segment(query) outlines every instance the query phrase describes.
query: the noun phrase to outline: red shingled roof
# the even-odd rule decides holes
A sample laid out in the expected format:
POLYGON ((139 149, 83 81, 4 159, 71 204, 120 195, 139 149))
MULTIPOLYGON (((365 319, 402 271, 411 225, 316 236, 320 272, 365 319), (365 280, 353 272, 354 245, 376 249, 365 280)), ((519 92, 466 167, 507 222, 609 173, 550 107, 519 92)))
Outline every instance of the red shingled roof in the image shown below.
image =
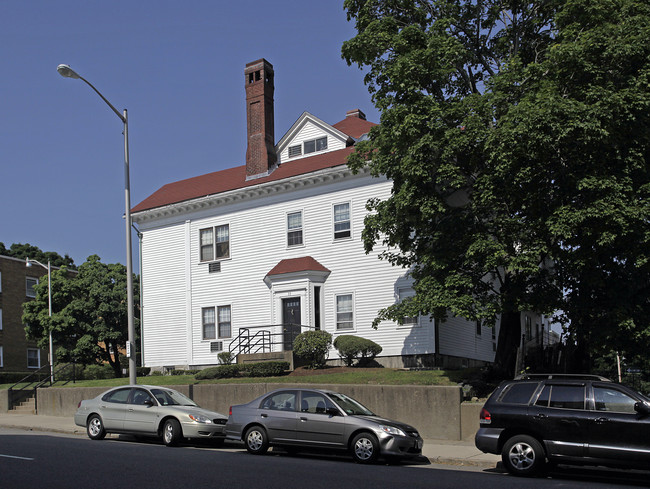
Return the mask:
MULTIPOLYGON (((288 178, 312 172, 346 164, 347 157, 355 148, 349 147, 344 149, 308 157, 282 164, 268 176, 246 181, 246 165, 240 166, 203 175, 175 182, 165 185, 134 207, 131 212, 139 212, 206 196, 288 178)), ((348 117, 332 126, 353 138, 357 138, 366 133, 376 124, 357 117, 348 117)))
POLYGON ((358 117, 346 117, 345 119, 333 125, 334 128, 356 139, 369 132, 372 127, 377 125, 377 124, 358 117))
POLYGON ((298 258, 288 259, 281 260, 274 268, 267 273, 267 276, 277 275, 305 271, 309 271, 330 272, 330 270, 325 267, 312 257, 307 256, 298 258))

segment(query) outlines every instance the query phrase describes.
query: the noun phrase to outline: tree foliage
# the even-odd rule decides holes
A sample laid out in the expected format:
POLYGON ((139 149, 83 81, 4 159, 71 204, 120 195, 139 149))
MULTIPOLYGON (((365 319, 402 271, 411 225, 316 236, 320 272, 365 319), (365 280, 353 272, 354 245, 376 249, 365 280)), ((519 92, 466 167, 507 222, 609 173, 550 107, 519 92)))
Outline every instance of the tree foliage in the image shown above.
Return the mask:
POLYGON ((345 0, 349 20, 354 20, 358 35, 343 44, 343 55, 347 62, 367 69, 366 82, 381 115, 381 124, 371 131, 369 141, 361 142, 348 162, 355 170, 369 164, 372 174, 386 176, 394 182, 390 198, 370 200, 363 238, 368 252, 380 243, 388 247, 381 257, 411 270, 416 296, 381 310, 377 321, 424 313, 443 317, 447 312, 470 319, 501 320, 496 364, 510 374, 521 332, 519 313, 530 309, 547 315, 561 308, 581 344, 594 340, 596 329, 602 342, 629 328, 639 337, 647 333, 649 269, 648 261, 650 110, 650 6, 642 0, 539 0, 527 2, 484 0, 345 0))
POLYGON ((48 252, 44 252, 39 248, 28 243, 24 244, 18 243, 14 243, 8 248, 5 247, 4 243, 0 242, 0 255, 8 256, 21 259, 26 259, 28 258, 36 260, 46 265, 49 260, 52 267, 62 267, 64 266, 70 269, 76 269, 73 259, 67 254, 62 258, 58 253, 49 251, 48 252))
MULTIPOLYGON (((75 361, 86 364, 107 362, 114 370, 116 377, 122 377, 122 366, 120 360, 120 350, 124 351, 128 336, 127 309, 126 268, 120 264, 104 264, 97 255, 92 255, 79 268, 77 273, 70 273, 66 267, 52 271, 52 320, 48 315, 48 297, 47 282, 43 281, 35 286, 36 298, 23 305, 23 321, 26 325, 26 333, 29 338, 38 340, 40 347, 47 348, 49 330, 52 329, 53 341, 55 345, 55 356, 58 361, 75 361)), ((136 328, 137 324, 139 295, 138 282, 134 279, 134 293, 136 328)))

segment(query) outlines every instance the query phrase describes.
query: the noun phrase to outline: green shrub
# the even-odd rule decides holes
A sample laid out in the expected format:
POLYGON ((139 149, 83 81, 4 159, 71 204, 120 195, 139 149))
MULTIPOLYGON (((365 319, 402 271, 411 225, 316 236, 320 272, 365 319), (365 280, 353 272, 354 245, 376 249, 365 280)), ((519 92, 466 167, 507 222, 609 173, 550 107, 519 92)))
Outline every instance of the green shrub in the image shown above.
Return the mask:
POLYGON ((288 362, 282 361, 274 361, 270 362, 262 362, 249 364, 245 364, 243 370, 251 377, 264 377, 281 376, 288 370, 290 366, 288 362))
POLYGON ((200 370, 196 370, 196 369, 191 370, 175 369, 170 372, 171 376, 189 375, 193 375, 197 374, 200 370))
POLYGON ((340 335, 334 341, 334 346, 338 351, 340 356, 348 367, 353 366, 355 360, 357 360, 357 366, 363 366, 368 364, 382 351, 382 347, 373 341, 353 335, 340 335))
POLYGON ((110 365, 106 364, 93 364, 87 366, 83 369, 82 376, 83 380, 89 380, 110 379, 115 377, 115 373, 113 369, 110 365))
POLYGON ((151 373, 151 368, 149 367, 137 367, 136 369, 136 373, 138 377, 142 377, 147 376, 151 373))
POLYGON ((319 330, 317 331, 307 331, 298 335, 294 341, 293 352, 298 356, 309 362, 309 368, 314 369, 324 367, 329 349, 332 343, 332 335, 325 331, 319 330))
POLYGON ((235 377, 239 376, 240 370, 241 370, 240 365, 236 364, 230 365, 221 365, 204 369, 195 374, 195 378, 198 380, 214 379, 235 377))
POLYGON ((257 362, 259 363, 221 365, 204 369, 195 374, 196 380, 202 380, 228 378, 233 378, 246 376, 255 377, 266 377, 283 375, 285 371, 289 369, 289 362, 257 362))
POLYGON ((223 351, 217 354, 218 359, 221 364, 232 364, 234 359, 234 356, 232 352, 228 351, 223 351))

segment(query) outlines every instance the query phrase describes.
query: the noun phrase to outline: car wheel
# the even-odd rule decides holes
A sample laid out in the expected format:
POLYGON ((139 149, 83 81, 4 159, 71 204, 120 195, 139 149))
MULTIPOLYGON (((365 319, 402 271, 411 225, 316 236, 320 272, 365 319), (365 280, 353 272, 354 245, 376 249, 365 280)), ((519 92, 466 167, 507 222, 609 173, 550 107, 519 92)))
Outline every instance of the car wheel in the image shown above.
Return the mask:
POLYGON ((258 426, 253 426, 247 430, 244 439, 245 444, 246 448, 249 453, 258 455, 263 454, 268 450, 268 442, 267 435, 264 429, 258 426))
POLYGON ((359 433, 353 440, 351 445, 353 458, 359 463, 364 463, 368 464, 376 461, 379 455, 379 444, 376 437, 369 433, 359 433))
POLYGON ((95 440, 100 440, 104 438, 106 434, 101 417, 98 415, 92 415, 88 418, 87 425, 87 434, 90 439, 95 440))
POLYGON ((545 455, 544 450, 540 442, 536 439, 527 435, 518 435, 509 439, 505 444, 502 451, 502 461, 504 466, 509 473, 520 476, 532 476, 540 472, 545 464, 545 455))
POLYGON ((163 441, 166 446, 175 446, 179 443, 182 438, 182 430, 179 422, 176 419, 172 418, 165 421, 163 428, 163 441))

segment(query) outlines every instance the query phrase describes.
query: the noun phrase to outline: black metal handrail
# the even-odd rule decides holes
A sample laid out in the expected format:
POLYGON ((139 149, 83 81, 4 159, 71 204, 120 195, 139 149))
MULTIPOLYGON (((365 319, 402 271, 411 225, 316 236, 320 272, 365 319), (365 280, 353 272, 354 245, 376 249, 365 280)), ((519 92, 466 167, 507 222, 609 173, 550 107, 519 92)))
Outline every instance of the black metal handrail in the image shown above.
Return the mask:
POLYGON ((303 329, 314 329, 313 327, 304 325, 289 323, 283 324, 256 326, 240 328, 237 337, 231 341, 228 350, 231 353, 235 355, 242 354, 267 353, 272 352, 275 345, 281 345, 281 349, 285 351, 292 351, 295 338, 301 333, 303 329), (278 329, 282 330, 279 332, 270 332, 278 329), (260 330, 253 332, 251 330, 260 330))
POLYGON ((38 388, 48 387, 52 386, 58 382, 62 385, 66 385, 70 382, 76 382, 76 362, 71 362, 62 365, 60 364, 50 371, 50 363, 44 366, 31 373, 8 388, 8 398, 9 409, 13 408, 15 404, 24 400, 33 395, 35 399, 35 403, 37 403, 36 396, 38 388), (52 380, 61 376, 67 368, 72 368, 72 377, 62 381, 52 380), (17 388, 15 387, 22 384, 27 384, 17 388))

